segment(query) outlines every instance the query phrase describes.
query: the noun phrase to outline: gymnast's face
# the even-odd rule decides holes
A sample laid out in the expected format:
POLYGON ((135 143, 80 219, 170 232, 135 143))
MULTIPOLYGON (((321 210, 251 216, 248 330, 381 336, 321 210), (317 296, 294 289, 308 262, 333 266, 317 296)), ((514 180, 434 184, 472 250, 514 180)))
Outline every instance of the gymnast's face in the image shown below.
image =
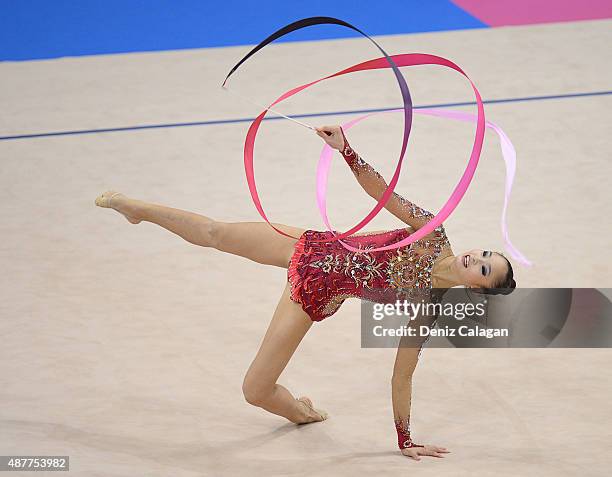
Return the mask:
POLYGON ((508 271, 508 265, 506 259, 498 253, 489 250, 473 249, 455 257, 453 265, 457 273, 458 279, 467 286, 473 287, 492 288, 496 284, 503 280, 508 271))

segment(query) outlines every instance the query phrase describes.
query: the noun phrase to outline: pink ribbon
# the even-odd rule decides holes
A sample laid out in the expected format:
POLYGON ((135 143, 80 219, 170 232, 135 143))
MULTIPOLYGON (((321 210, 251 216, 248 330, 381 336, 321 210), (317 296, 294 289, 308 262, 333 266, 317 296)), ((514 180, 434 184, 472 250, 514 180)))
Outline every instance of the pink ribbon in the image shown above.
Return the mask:
MULTIPOLYGON (((405 246, 429 234, 447 218, 457 206, 465 193, 473 177, 479 160, 484 138, 485 124, 484 109, 481 97, 475 85, 460 67, 451 61, 441 57, 428 54, 415 53, 390 56, 398 66, 412 66, 430 64, 434 64, 447 67, 455 70, 467 78, 471 85, 475 95, 478 110, 475 138, 467 167, 451 195, 440 211, 425 225, 402 241, 375 250, 388 250, 405 246)), ((296 238, 280 230, 270 223, 262 207, 257 191, 254 177, 253 154, 256 135, 260 124, 267 112, 267 109, 255 119, 248 130, 245 142, 244 155, 245 171, 250 192, 254 203, 262 218, 279 233, 292 238, 296 238)), ((383 69, 391 67, 385 57, 364 62, 348 68, 334 74, 300 86, 286 92, 273 102, 270 107, 323 80, 350 73, 375 69, 383 69)), ((394 174, 386 190, 372 211, 353 228, 330 239, 312 240, 324 242, 336 240, 352 235, 370 222, 382 209, 390 197, 399 178, 403 157, 403 150, 394 174)))
MULTIPOLYGON (((407 84, 399 68, 380 45, 372 38, 356 27, 338 18, 318 16, 301 19, 285 26, 274 32, 249 51, 230 71, 224 81, 222 87, 227 89, 226 84, 228 80, 247 60, 273 41, 295 31, 312 26, 324 24, 332 24, 345 27, 354 30, 367 38, 379 49, 387 63, 387 67, 391 68, 398 82, 404 106, 404 128, 399 162, 388 188, 384 193, 380 200, 371 213, 372 215, 363 220, 354 228, 347 232, 343 236, 349 235, 366 225, 383 207, 391 195, 398 180, 402 162, 407 146, 412 124, 412 101, 407 84)), ((279 233, 289 237, 296 238, 274 227, 267 218, 259 200, 254 180, 253 163, 253 151, 255 137, 260 123, 267 111, 266 109, 253 123, 249 129, 245 143, 245 167, 248 185, 256 208, 267 223, 279 233)), ((276 101, 273 105, 282 100, 319 81, 317 81, 291 90, 276 101)), ((331 76, 348 73, 354 69, 350 68, 331 76)), ((314 240, 318 242, 327 240, 314 240)))
MULTIPOLYGON (((485 124, 499 136, 502 153, 506 168, 505 194, 501 220, 501 227, 506 249, 514 259, 526 266, 533 266, 531 262, 513 245, 509 238, 507 223, 507 210, 516 168, 516 151, 511 141, 502 129, 494 123, 486 120, 485 124)), ((332 157, 333 149, 325 143, 317 167, 317 185, 316 189, 317 203, 323 220, 328 230, 336 235, 328 219, 326 205, 327 183, 332 157)), ((413 113, 447 118, 467 122, 478 122, 478 117, 472 114, 456 111, 429 108, 414 110, 413 113)), ((396 109, 387 111, 366 114, 343 124, 342 127, 345 131, 369 117, 377 114, 403 111, 403 109, 396 109)), ((406 239, 396 243, 370 251, 393 249, 403 245, 406 239)), ((360 250, 338 239, 343 246, 352 251, 359 252, 360 250)))

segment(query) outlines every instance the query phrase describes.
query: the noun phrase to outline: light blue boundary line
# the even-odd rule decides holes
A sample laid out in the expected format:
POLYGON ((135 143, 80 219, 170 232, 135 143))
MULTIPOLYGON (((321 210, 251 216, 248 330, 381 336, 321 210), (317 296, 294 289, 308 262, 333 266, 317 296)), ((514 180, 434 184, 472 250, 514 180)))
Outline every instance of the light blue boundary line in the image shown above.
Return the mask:
MULTIPOLYGON (((49 137, 118 132, 152 129, 169 128, 192 126, 203 126, 252 122, 256 118, 242 118, 238 119, 216 120, 191 122, 158 124, 82 130, 52 132, 14 135, 10 136, 0 136, 0 141, 49 137)), ((567 94, 511 98, 501 99, 484 100, 483 104, 494 104, 520 102, 587 97, 610 95, 612 94, 612 90, 606 91, 567 94)), ((381 108, 341 111, 297 114, 290 115, 295 118, 301 118, 368 113, 387 111, 400 108, 397 107, 393 108, 381 108)), ((446 103, 430 105, 417 106, 413 109, 434 108, 443 108, 474 105, 477 102, 458 102, 456 103, 446 103)), ((272 120, 285 119, 278 116, 264 118, 264 120, 272 120)))

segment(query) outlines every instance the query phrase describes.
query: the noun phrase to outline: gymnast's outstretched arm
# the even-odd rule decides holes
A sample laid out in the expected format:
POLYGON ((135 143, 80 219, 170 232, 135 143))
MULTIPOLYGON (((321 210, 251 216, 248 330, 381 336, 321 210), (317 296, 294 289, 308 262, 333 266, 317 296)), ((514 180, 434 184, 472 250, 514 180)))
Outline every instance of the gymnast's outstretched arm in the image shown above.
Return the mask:
MULTIPOLYGON (((317 129, 317 134, 321 137, 333 148, 339 150, 363 189, 378 202, 389 185, 384 178, 369 164, 362 159, 350 146, 340 126, 324 126, 317 129), (325 131, 332 134, 327 135, 325 131)), ((414 229, 417 230, 423 226, 434 216, 428 211, 421 208, 398 194, 394 191, 385 206, 387 210, 414 229)))

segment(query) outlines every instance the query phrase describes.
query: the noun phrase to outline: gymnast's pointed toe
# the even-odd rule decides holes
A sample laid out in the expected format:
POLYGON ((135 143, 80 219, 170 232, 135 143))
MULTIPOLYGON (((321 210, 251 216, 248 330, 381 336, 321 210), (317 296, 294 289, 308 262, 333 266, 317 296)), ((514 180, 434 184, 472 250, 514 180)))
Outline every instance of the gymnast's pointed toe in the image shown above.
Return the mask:
POLYGON ((110 190, 112 191, 106 191, 95 199, 95 205, 104 208, 111 208, 122 214, 131 224, 139 224, 142 220, 138 207, 139 201, 128 198, 122 193, 110 190))
POLYGON ((100 207, 107 208, 112 208, 111 205, 112 198, 118 195, 122 194, 116 191, 111 190, 105 192, 98 196, 95 200, 95 205, 100 207))

